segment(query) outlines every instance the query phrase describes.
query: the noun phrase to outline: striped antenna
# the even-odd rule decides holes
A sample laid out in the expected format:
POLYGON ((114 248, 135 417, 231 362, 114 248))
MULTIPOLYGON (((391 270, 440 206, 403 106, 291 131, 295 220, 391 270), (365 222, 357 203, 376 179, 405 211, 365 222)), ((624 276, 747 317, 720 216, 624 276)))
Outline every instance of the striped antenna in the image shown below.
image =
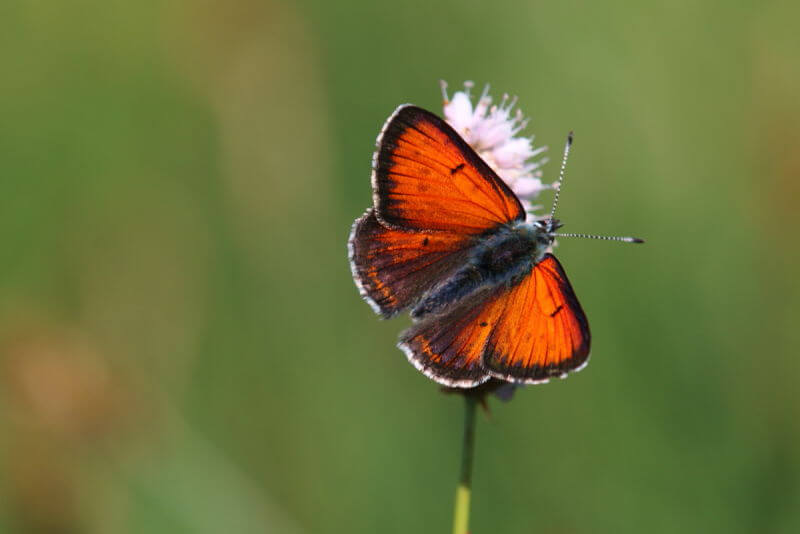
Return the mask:
POLYGON ((564 150, 562 162, 554 198, 548 222, 549 231, 552 231, 554 216, 558 202, 561 188, 564 180, 566 165, 573 140, 573 133, 571 130, 568 135, 564 150))
POLYGON ((566 165, 569 154, 572 145, 574 133, 571 130, 568 135, 564 150, 562 162, 555 195, 547 225, 547 230, 549 234, 555 237, 573 237, 632 243, 644 243, 643 239, 625 236, 604 236, 574 233, 553 233, 554 217, 559 198, 560 191, 564 180, 566 165))
POLYGON ((612 236, 604 236, 584 234, 574 233, 554 233, 550 235, 557 237, 575 237, 582 238, 603 240, 624 242, 629 243, 644 243, 644 240, 639 238, 634 237, 612 236))

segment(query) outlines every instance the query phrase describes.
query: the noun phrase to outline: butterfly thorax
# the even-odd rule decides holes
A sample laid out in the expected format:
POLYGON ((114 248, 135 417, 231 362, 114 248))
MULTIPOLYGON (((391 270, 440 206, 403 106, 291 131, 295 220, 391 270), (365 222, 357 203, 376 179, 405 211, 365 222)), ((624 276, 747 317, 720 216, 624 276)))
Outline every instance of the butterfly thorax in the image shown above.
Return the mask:
POLYGON ((412 317, 418 319, 428 315, 442 313, 468 298, 484 291, 496 288, 514 286, 527 275, 536 264, 543 259, 553 240, 552 230, 543 222, 516 222, 501 226, 491 232, 476 239, 475 243, 468 253, 465 263, 446 279, 425 293, 411 311, 412 317))

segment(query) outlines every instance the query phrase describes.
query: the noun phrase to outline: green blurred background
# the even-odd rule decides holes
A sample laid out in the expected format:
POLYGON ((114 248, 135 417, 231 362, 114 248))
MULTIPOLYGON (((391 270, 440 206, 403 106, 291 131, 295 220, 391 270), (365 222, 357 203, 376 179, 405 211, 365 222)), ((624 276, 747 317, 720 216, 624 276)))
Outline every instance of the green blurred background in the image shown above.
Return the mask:
MULTIPOLYGON (((569 239, 557 251, 593 325, 593 359, 588 369, 568 380, 520 391, 509 405, 491 401, 492 418, 481 417, 478 430, 472 532, 800 532, 799 304, 800 50, 798 2, 681 1, 655 4, 497 1, 402 2, 27 1, 10 0, 0 8, 0 532, 181 533, 449 532, 459 459, 462 405, 412 368, 393 344, 408 319, 380 322, 358 295, 350 276, 345 245, 351 223, 370 203, 369 168, 375 135, 395 106, 408 101, 440 112, 439 78, 456 90, 466 78, 518 96, 538 144, 548 144, 555 160, 570 128, 577 136, 559 212, 569 231, 642 235, 649 241, 641 248, 569 239)), ((546 181, 558 174, 554 163, 545 166, 546 181)))

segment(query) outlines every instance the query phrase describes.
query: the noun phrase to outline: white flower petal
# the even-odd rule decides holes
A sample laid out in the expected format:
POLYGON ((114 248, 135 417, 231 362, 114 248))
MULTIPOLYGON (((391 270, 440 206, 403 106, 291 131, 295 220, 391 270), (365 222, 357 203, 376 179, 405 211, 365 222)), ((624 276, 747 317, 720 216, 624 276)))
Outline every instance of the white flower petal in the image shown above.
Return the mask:
POLYGON ((495 159, 500 166, 507 167, 517 167, 521 168, 527 159, 531 157, 534 153, 529 140, 525 138, 513 138, 493 150, 495 159))
POLYGON ((541 183, 541 173, 538 169, 547 159, 532 160, 544 151, 545 147, 534 148, 533 138, 516 137, 518 133, 527 126, 528 122, 519 109, 511 113, 518 100, 504 95, 499 104, 492 106, 487 84, 473 109, 470 90, 473 86, 472 82, 465 82, 463 91, 456 92, 451 100, 447 99, 446 91, 443 84, 443 94, 445 99, 444 114, 447 121, 476 151, 479 155, 517 195, 527 211, 535 209, 531 202, 542 190, 551 187, 541 183))
POLYGON ((472 125, 474 120, 472 104, 466 93, 460 91, 455 93, 449 103, 444 106, 444 114, 446 119, 451 125, 455 129, 461 133, 469 129, 472 125))
POLYGON ((514 191, 520 196, 527 197, 538 194, 542 190, 545 188, 539 178, 521 177, 516 180, 514 184, 514 191))

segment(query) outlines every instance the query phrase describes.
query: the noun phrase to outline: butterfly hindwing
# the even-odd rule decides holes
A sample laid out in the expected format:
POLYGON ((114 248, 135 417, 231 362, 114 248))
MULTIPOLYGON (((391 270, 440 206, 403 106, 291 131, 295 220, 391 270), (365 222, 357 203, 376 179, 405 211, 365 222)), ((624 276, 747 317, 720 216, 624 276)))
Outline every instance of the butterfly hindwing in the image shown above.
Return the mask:
POLYGON ((443 231, 432 232, 404 231, 386 227, 377 220, 373 208, 369 210, 354 223, 349 242, 349 249, 352 274, 363 296, 377 313, 387 318, 413 305, 422 294, 455 269, 463 260, 466 250, 471 244, 471 237, 443 231))
POLYGON ((440 230, 470 235, 479 234, 515 220, 525 220, 525 212, 517 197, 497 175, 445 121, 433 114, 420 108, 407 105, 399 107, 387 121, 378 139, 378 147, 373 159, 373 191, 376 214, 380 221, 392 227, 416 230, 440 230))
POLYGON ((455 387, 473 387, 483 383, 491 378, 482 364, 482 356, 493 324, 497 322, 502 314, 503 302, 496 297, 498 289, 485 291, 445 315, 429 317, 416 324, 401 334, 398 345, 412 364, 430 378, 444 385, 455 387))

